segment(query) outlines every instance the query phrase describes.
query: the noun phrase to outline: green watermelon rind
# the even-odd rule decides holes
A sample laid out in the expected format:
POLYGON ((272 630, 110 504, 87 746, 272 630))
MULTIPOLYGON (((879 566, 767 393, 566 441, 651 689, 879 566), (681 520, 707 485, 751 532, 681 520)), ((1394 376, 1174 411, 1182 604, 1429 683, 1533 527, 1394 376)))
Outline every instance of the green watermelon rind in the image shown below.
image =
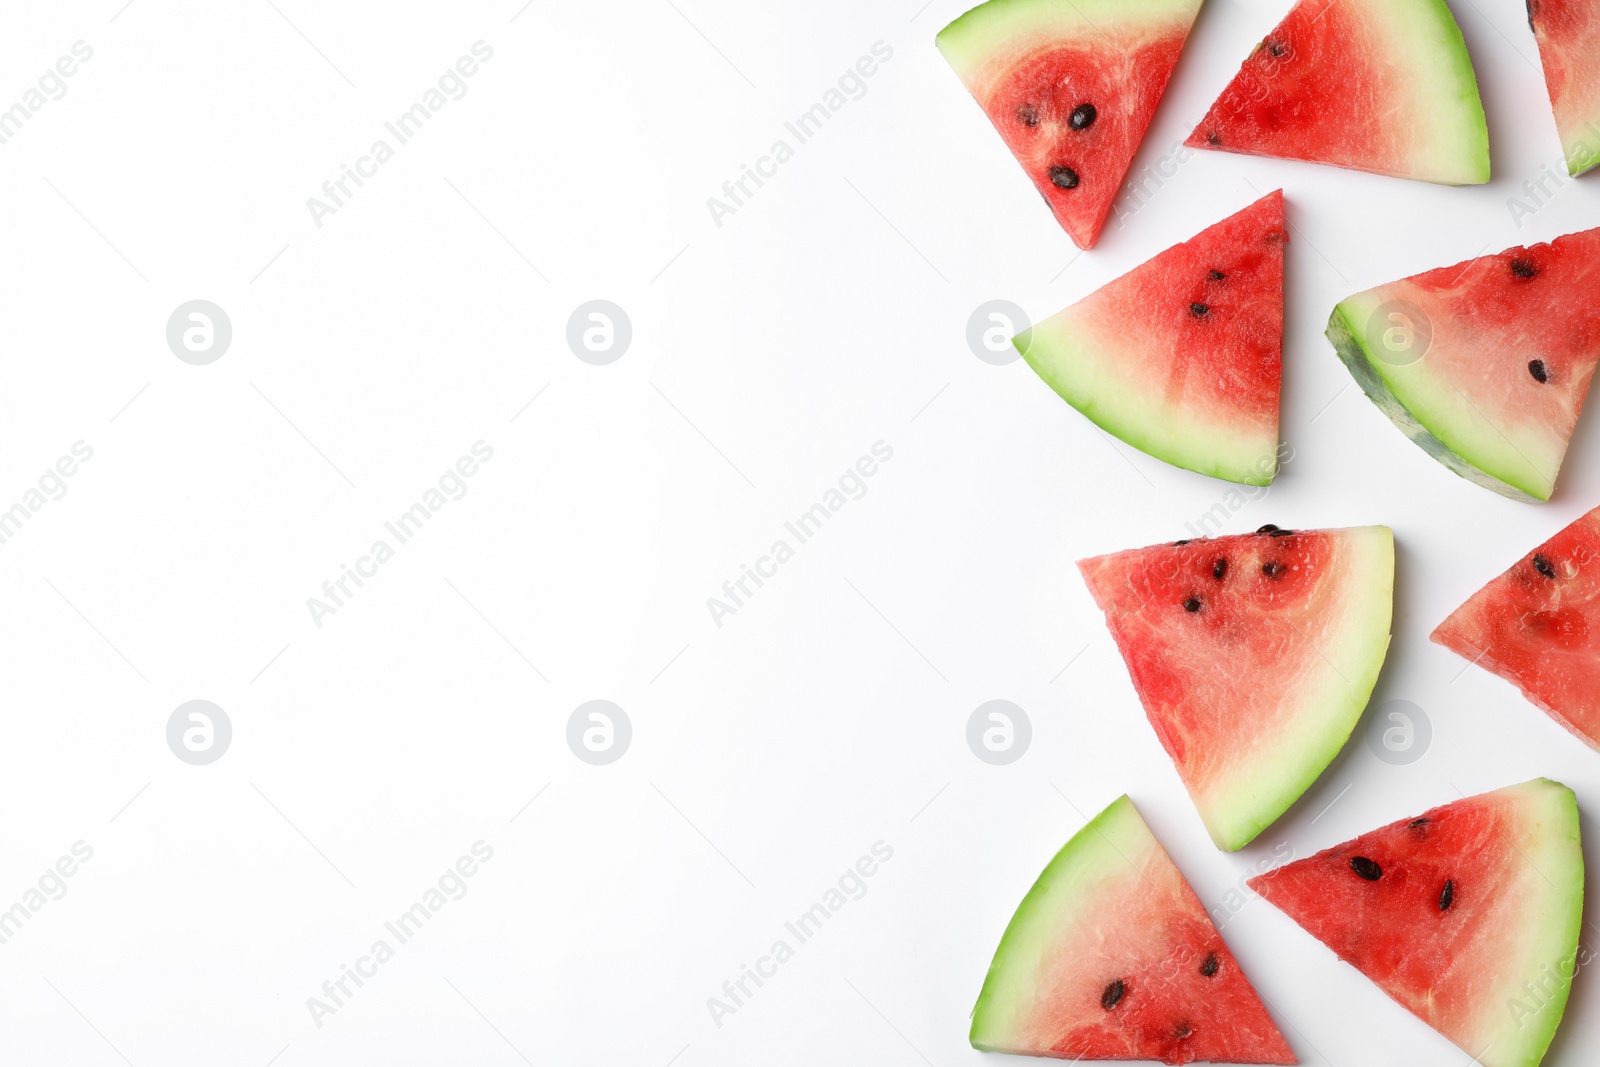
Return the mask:
POLYGON ((1201 815, 1216 846, 1231 853, 1244 848, 1292 807, 1317 780, 1348 743, 1369 704, 1387 658, 1392 638, 1394 597, 1395 547, 1393 531, 1386 526, 1342 530, 1344 550, 1363 554, 1364 558, 1352 560, 1348 578, 1370 577, 1372 585, 1357 592, 1358 602, 1340 619, 1341 644, 1318 644, 1316 661, 1306 668, 1327 667, 1324 683, 1313 687, 1321 706, 1304 706, 1299 710, 1305 741, 1293 751, 1294 759, 1281 756, 1239 790, 1236 805, 1213 805, 1201 815))
MULTIPOLYGON (((1515 500, 1533 503, 1547 502, 1553 492, 1553 484, 1542 485, 1505 469, 1495 472, 1476 465, 1414 416, 1396 392, 1398 385, 1394 373, 1383 360, 1375 357, 1373 340, 1364 335, 1364 327, 1354 322, 1353 303, 1366 294, 1357 294, 1336 306, 1331 315, 1326 335, 1342 361, 1370 400, 1414 443, 1452 472, 1473 483, 1515 500)), ((1462 441, 1460 448, 1470 447, 1462 441)))
POLYGON ((1054 941, 1053 932, 1083 924, 1093 926, 1096 912, 1096 888, 1127 877, 1125 867, 1141 878, 1144 868, 1134 865, 1134 857, 1146 856, 1157 843, 1130 799, 1125 794, 1090 821, 1057 852, 1017 907, 996 950, 972 1014, 969 1044, 982 1051, 1016 1052, 1003 1043, 1005 1034, 1016 1032, 1016 1013, 1028 1007, 1035 992, 1031 983, 1039 945, 1054 941))
POLYGON ((1078 30, 1091 40, 1107 26, 1169 21, 1186 25, 1191 22, 1202 0, 1069 0, 989 0, 958 17, 936 35, 936 46, 963 79, 999 54, 1078 30))
POLYGON ((1492 178, 1489 136, 1485 111, 1474 66, 1462 32, 1446 0, 1424 0, 1425 4, 1435 12, 1444 31, 1444 52, 1449 61, 1448 66, 1456 78, 1456 100, 1448 101, 1449 86, 1440 86, 1439 91, 1446 101, 1464 110, 1467 128, 1461 145, 1462 159, 1470 164, 1471 174, 1464 180, 1444 184, 1475 185, 1488 183, 1492 178))
MULTIPOLYGON (((1530 1028, 1505 1006, 1514 1021, 1506 1024, 1513 1036, 1520 1036, 1524 1056, 1515 1060, 1484 1059, 1488 1067, 1539 1067, 1564 1016, 1570 993, 1571 979, 1577 970, 1584 911, 1586 870, 1582 849, 1580 815, 1575 793, 1568 785, 1542 777, 1519 788, 1549 791, 1553 831, 1535 841, 1519 844, 1518 849, 1539 876, 1538 881, 1550 885, 1559 899, 1545 900, 1538 913, 1546 920, 1540 925, 1541 944, 1531 955, 1557 961, 1555 966, 1560 977, 1548 1003, 1538 1007, 1530 1028)), ((1497 1036, 1489 1041, 1489 1050, 1506 1047, 1497 1036)))
POLYGON ((1150 404, 1115 373, 1116 361, 1097 337, 1064 332, 1051 333, 1044 322, 1012 340, 1030 367, 1063 399, 1101 429, 1134 448, 1175 467, 1238 484, 1259 487, 1271 485, 1279 470, 1279 443, 1275 438, 1242 443, 1234 433, 1179 419, 1164 405, 1150 404))

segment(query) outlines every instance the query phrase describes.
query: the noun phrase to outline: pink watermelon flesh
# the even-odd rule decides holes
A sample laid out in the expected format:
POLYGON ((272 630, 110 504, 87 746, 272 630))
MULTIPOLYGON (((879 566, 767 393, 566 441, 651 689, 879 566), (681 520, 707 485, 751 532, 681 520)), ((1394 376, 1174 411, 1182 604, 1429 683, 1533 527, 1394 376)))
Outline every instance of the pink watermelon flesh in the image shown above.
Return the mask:
POLYGON ((1298 1062, 1191 888, 1126 796, 1108 807, 1057 854, 1019 906, 997 950, 973 1014, 971 1043, 983 1050, 1075 1060, 1156 1060, 1173 1065, 1213 1060, 1245 1064, 1294 1064, 1298 1062))
POLYGON ((1078 564, 1125 660, 1145 712, 1219 847, 1240 849, 1277 818, 1308 788, 1347 741, 1368 701, 1387 651, 1393 603, 1393 537, 1387 528, 1298 532, 1266 527, 1258 534, 1181 542, 1086 560, 1078 564))
POLYGON ((1308 161, 1446 184, 1476 184, 1489 181, 1487 128, 1471 62, 1458 27, 1443 0, 1302 0, 1252 54, 1188 140, 1188 146, 1308 161))
POLYGON ((1278 467, 1283 307, 1284 249, 1287 238, 1281 189, 1164 253, 1039 324, 1014 342, 1035 371, 1063 398, 1104 429, 1133 446, 1181 468, 1245 484, 1270 484, 1278 467))
POLYGON ((1568 787, 1542 779, 1438 807, 1418 818, 1403 820, 1250 880, 1250 886, 1412 1012, 1489 1067, 1534 1067, 1542 1057, 1564 1012, 1582 923, 1584 871, 1575 798, 1568 787))
POLYGON ((1564 726, 1596 748, 1600 748, 1600 508, 1588 513, 1481 590, 1437 628, 1431 639, 1515 684, 1528 698, 1564 726))
POLYGON ((1125 0, 1119 6, 1100 0, 1084 0, 1083 9, 1055 0, 992 0, 962 17, 939 34, 939 45, 1073 241, 1083 250, 1095 246, 1126 174, 1174 70, 1201 0, 1125 0))
POLYGON ((1600 7, 1591 0, 1528 0, 1529 21, 1538 40, 1547 86, 1571 175, 1576 176, 1600 164, 1600 7))
POLYGON ((1600 228, 1561 236, 1548 244, 1515 248, 1381 286, 1341 301, 1331 318, 1328 337, 1365 392, 1415 443, 1459 475, 1515 499, 1549 500, 1600 357, 1600 228), (1387 340, 1398 327, 1430 338, 1423 351, 1394 353, 1387 340))

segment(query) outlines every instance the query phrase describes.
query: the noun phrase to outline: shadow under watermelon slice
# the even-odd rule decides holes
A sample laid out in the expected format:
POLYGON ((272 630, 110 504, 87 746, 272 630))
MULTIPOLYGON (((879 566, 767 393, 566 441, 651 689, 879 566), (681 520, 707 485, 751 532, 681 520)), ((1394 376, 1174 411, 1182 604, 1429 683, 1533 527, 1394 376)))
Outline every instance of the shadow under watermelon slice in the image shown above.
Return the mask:
POLYGON ((973 1013, 970 1044, 981 1050, 1078 1060, 1156 1060, 1173 1065, 1204 1061, 1246 1064, 1294 1064, 1298 1062, 1194 892, 1127 796, 1122 796, 1075 835, 1051 861, 1016 910, 997 949, 973 1013))

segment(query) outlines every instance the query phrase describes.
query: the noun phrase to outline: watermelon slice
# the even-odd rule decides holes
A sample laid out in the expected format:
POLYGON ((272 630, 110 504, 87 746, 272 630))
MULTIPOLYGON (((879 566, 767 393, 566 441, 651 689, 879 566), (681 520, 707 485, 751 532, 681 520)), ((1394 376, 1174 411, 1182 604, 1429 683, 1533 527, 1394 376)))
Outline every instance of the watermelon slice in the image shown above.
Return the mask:
POLYGON ((1216 845, 1231 852, 1243 847, 1291 806, 1347 742, 1369 699, 1386 656, 1393 608, 1394 550, 1392 531, 1383 527, 1297 533, 1268 526, 1256 534, 1181 542, 1080 561, 1079 568, 1103 612, 1155 732, 1174 763, 1216 845))
POLYGON ((1335 308, 1326 334, 1367 395, 1417 444, 1458 475, 1518 500, 1549 500, 1600 356, 1600 228, 1424 273, 1350 297, 1335 308))
POLYGON ((1527 697, 1557 721, 1596 748, 1600 748, 1600 510, 1588 513, 1476 594, 1435 630, 1431 639, 1516 684, 1527 697))
POLYGON ((1451 185, 1485 184, 1491 175, 1487 128, 1472 63, 1461 33, 1445 0, 1302 0, 1255 50, 1186 143, 1193 147, 1308 161, 1451 185))
POLYGON ((1187 242, 1170 249, 1013 340, 1029 364, 1059 395, 1098 425, 1134 447, 1178 467, 1249 485, 1268 485, 1276 476, 1283 321, 1283 270, 1286 235, 1282 191, 1277 191, 1187 242))
POLYGON ((937 35, 937 46, 990 119, 1073 241, 1084 250, 1094 247, 1128 169, 1166 87, 1203 0, 991 0, 958 18, 937 35))
POLYGON ((1575 794, 1565 785, 1542 779, 1438 807, 1419 818, 1401 821, 1250 880, 1248 884, 1408 1009, 1488 1067, 1536 1067, 1547 1049, 1564 1012, 1577 961, 1585 878, 1575 794))
POLYGON ((1528 0, 1529 21, 1538 41, 1547 84, 1570 174, 1576 177, 1600 163, 1600 8, 1591 0, 1528 0))
POLYGON ((1018 907, 996 951, 972 1016, 971 1045, 981 1050, 1079 1060, 1138 1059, 1178 1064, 1212 1060, 1244 1064, 1294 1064, 1298 1063, 1192 889, 1125 795, 1085 826, 1056 855, 1018 907))

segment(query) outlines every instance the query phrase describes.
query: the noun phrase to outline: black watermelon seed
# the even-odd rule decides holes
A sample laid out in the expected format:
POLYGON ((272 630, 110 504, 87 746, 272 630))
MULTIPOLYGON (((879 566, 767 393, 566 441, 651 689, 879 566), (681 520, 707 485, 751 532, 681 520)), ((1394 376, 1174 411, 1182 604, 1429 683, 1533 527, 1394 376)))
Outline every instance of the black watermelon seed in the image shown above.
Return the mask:
POLYGON ((1213 131, 1207 134, 1208 143, 1214 146, 1219 146, 1223 143, 1220 135, 1217 131, 1213 131))
POLYGON ((1455 888, 1453 880, 1447 880, 1443 888, 1439 901, 1439 907, 1441 911, 1448 911, 1453 902, 1455 888))
POLYGON ((1192 1036, 1194 1032, 1191 1026, 1186 1023, 1180 1023, 1173 1032, 1176 1040, 1182 1041, 1192 1036))
POLYGON ((1192 613, 1196 613, 1200 611, 1202 607, 1202 602, 1196 598, 1190 598, 1185 602, 1184 607, 1187 612, 1192 613))
POLYGON ((1274 561, 1269 561, 1262 566, 1263 573, 1267 578, 1276 579, 1282 573, 1284 569, 1281 563, 1274 561))
POLYGON ((1026 126, 1031 128, 1039 126, 1039 115, 1036 106, 1031 103, 1025 103, 1017 109, 1017 118, 1026 126))
POLYGON ((1285 537, 1292 536, 1297 532, 1293 530, 1277 529, 1270 532, 1269 536, 1274 537, 1285 537))
POLYGON ((1055 166, 1050 168, 1049 173, 1050 180, 1054 186, 1064 189, 1072 189, 1077 187, 1080 181, 1078 173, 1070 167, 1064 166, 1055 166))
POLYGON ((1280 528, 1273 524, 1265 524, 1257 530, 1257 534, 1270 534, 1279 530, 1280 528))
POLYGON ((1542 575, 1548 579, 1554 580, 1557 576, 1553 567, 1549 561, 1542 555, 1535 555, 1532 560, 1534 568, 1542 575))
POLYGON ((1225 280, 1226 276, 1224 272, 1215 269, 1209 270, 1209 278, 1213 281, 1220 281, 1225 280))
POLYGON ((1088 129, 1097 119, 1097 110, 1093 104, 1086 103, 1080 105, 1074 109, 1069 118, 1069 123, 1072 129, 1080 131, 1088 129))
POLYGON ((1106 1010, 1111 1010, 1122 1000, 1126 992, 1126 987, 1124 981, 1120 979, 1115 979, 1107 986, 1101 998, 1102 1007, 1106 1010))
POLYGON ((1215 561, 1213 568, 1213 578, 1219 581, 1223 580, 1228 570, 1228 562, 1226 558, 1220 558, 1215 561))
POLYGON ((1518 258, 1512 261, 1510 265, 1511 272, 1517 277, 1525 279, 1531 279, 1539 273, 1539 269, 1532 261, 1518 258))
POLYGON ((1174 547, 1181 547, 1187 545, 1191 543, 1191 540, 1185 539, 1174 542, 1174 547))
POLYGON ((1264 43, 1269 54, 1275 58, 1280 58, 1286 54, 1287 49, 1283 42, 1270 38, 1264 43))
POLYGON ((1543 361, 1537 359, 1532 361, 1527 365, 1530 373, 1535 380, 1542 384, 1549 382, 1549 376, 1547 368, 1543 361))
POLYGON ((1377 863, 1366 857, 1357 856, 1351 859, 1350 864, 1352 870, 1361 878, 1368 881, 1378 881, 1382 875, 1382 869, 1377 863))
POLYGON ((1408 825, 1409 827, 1414 829, 1419 828, 1429 823, 1429 819, 1425 817, 1420 817, 1411 821, 1408 825))
POLYGON ((1218 972, 1220 965, 1217 955, 1214 952, 1207 955, 1200 967, 1200 973, 1204 976, 1210 978, 1215 976, 1218 972))
POLYGON ((1197 317, 1202 317, 1209 313, 1210 308, 1206 304, 1197 302, 1190 305, 1190 310, 1193 315, 1197 317))

